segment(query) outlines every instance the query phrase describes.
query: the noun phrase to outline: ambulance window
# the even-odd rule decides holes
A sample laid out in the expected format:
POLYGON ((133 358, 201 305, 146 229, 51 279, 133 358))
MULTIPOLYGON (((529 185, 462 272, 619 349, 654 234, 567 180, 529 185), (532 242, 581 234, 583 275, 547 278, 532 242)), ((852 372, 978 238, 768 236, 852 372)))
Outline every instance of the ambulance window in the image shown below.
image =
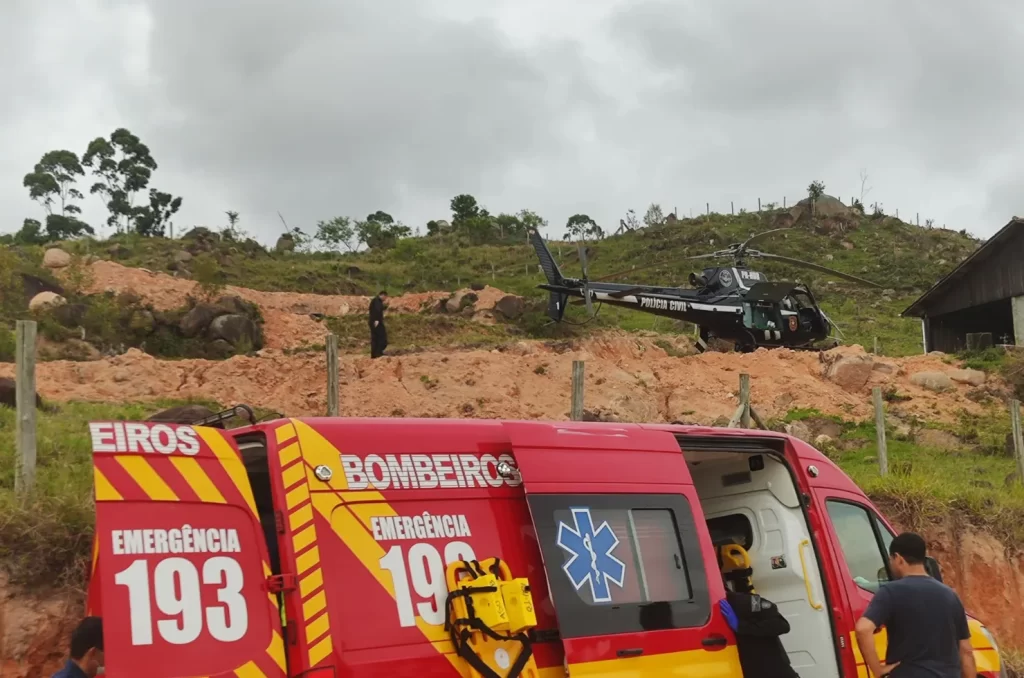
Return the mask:
POLYGON ((857 585, 874 593, 889 580, 887 565, 887 556, 880 542, 873 517, 866 508, 852 503, 837 501, 827 501, 828 511, 840 543, 850 573, 857 585))
POLYGON ((704 564, 691 509, 683 495, 532 495, 530 502, 547 569, 553 599, 563 638, 702 626, 709 618, 710 606, 704 564))
POLYGON ((754 536, 750 520, 744 514, 733 514, 709 519, 707 521, 713 544, 730 540, 741 546, 748 551, 752 548, 754 536))

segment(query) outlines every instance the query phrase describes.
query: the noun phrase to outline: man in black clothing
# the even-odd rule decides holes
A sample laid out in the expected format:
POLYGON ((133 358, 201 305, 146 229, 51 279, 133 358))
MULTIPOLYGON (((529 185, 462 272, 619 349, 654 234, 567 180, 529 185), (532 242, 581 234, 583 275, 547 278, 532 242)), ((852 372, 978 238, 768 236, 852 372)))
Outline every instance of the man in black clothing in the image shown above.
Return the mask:
POLYGON ((730 626, 736 634, 740 662, 744 678, 799 678, 779 637, 790 631, 790 625, 774 603, 756 594, 734 592, 727 589, 726 599, 718 602, 730 626))
POLYGON ((388 295, 387 291, 382 290, 371 301, 369 309, 369 322, 371 337, 371 358, 376 358, 382 355, 388 343, 386 329, 384 323, 384 312, 388 295))
POLYGON ((925 568, 926 544, 922 537, 914 533, 902 533, 892 541, 889 548, 890 564, 894 580, 880 587, 856 625, 857 642, 874 678, 975 678, 977 674, 966 614, 956 591, 928 575, 925 568), (883 624, 887 630, 887 648, 884 665, 879 658, 875 646, 874 635, 883 624))

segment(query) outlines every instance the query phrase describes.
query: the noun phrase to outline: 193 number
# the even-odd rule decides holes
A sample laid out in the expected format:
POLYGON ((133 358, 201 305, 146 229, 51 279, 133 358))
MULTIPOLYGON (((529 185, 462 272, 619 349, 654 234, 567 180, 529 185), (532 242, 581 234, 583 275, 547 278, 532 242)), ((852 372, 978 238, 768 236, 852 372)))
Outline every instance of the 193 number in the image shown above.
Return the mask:
POLYGON ((242 594, 243 574, 238 561, 230 557, 218 556, 207 559, 202 567, 202 585, 217 585, 217 599, 222 605, 203 607, 199 572, 191 561, 180 557, 167 558, 158 562, 150 576, 149 563, 143 559, 136 560, 128 567, 115 575, 115 583, 128 588, 132 645, 152 645, 154 623, 151 603, 154 598, 159 612, 174 619, 159 619, 154 625, 161 638, 171 644, 182 645, 194 642, 201 634, 204 624, 213 638, 222 642, 234 642, 243 637, 247 631, 248 621, 246 601, 242 594))
POLYGON ((462 541, 452 541, 445 546, 443 562, 439 550, 429 543, 416 543, 409 549, 407 558, 403 553, 402 545, 394 545, 379 561, 380 567, 390 572, 394 585, 400 623, 402 627, 415 626, 417 613, 427 624, 440 625, 445 622, 445 603, 448 591, 445 579, 445 569, 448 564, 461 560, 474 560, 476 557, 471 546, 462 541), (425 598, 429 602, 419 602, 414 606, 410 589, 410 578, 413 591, 421 598, 425 598))

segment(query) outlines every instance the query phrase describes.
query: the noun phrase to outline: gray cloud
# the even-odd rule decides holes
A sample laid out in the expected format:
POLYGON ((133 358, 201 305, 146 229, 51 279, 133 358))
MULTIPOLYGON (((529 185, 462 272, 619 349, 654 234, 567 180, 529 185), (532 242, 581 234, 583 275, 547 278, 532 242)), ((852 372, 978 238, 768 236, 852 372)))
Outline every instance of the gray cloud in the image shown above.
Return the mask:
MULTIPOLYGON (((824 179, 828 191, 846 198, 860 193, 859 168, 867 168, 873 188, 867 200, 985 236, 1023 209, 1017 197, 1023 171, 1021 131, 1016 121, 1023 68, 1012 52, 1024 5, 1001 0, 975 5, 869 1, 852 5, 794 0, 775 2, 686 3, 662 1, 568 0, 551 9, 545 3, 321 0, 235 3, 194 0, 79 0, 73 2, 6 0, 0 25, 0 88, 18 93, 0 112, 0 231, 16 229, 25 215, 39 216, 19 183, 44 150, 61 146, 82 152, 89 139, 123 125, 142 136, 160 164, 152 185, 185 196, 177 227, 223 224, 223 210, 239 210, 245 227, 267 241, 281 231, 276 212, 308 230, 317 219, 384 209, 414 226, 446 214, 451 195, 470 191, 493 210, 536 209, 558 227, 573 213, 585 211, 612 228, 629 206, 641 213, 652 200, 683 212, 756 206, 757 201, 797 200, 811 179, 824 179)), ((93 200, 86 216, 102 224, 102 210, 93 200)))

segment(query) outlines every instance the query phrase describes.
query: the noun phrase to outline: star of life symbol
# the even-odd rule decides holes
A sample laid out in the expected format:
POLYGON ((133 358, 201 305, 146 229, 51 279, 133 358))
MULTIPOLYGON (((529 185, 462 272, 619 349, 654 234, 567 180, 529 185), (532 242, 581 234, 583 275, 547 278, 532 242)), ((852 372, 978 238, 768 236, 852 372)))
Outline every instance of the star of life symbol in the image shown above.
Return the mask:
POLYGON ((562 567, 577 592, 588 582, 594 602, 612 602, 610 582, 621 588, 624 584, 625 564, 611 554, 620 542, 606 521, 595 529, 589 508, 571 508, 574 527, 560 521, 557 538, 557 545, 572 556, 562 567))

